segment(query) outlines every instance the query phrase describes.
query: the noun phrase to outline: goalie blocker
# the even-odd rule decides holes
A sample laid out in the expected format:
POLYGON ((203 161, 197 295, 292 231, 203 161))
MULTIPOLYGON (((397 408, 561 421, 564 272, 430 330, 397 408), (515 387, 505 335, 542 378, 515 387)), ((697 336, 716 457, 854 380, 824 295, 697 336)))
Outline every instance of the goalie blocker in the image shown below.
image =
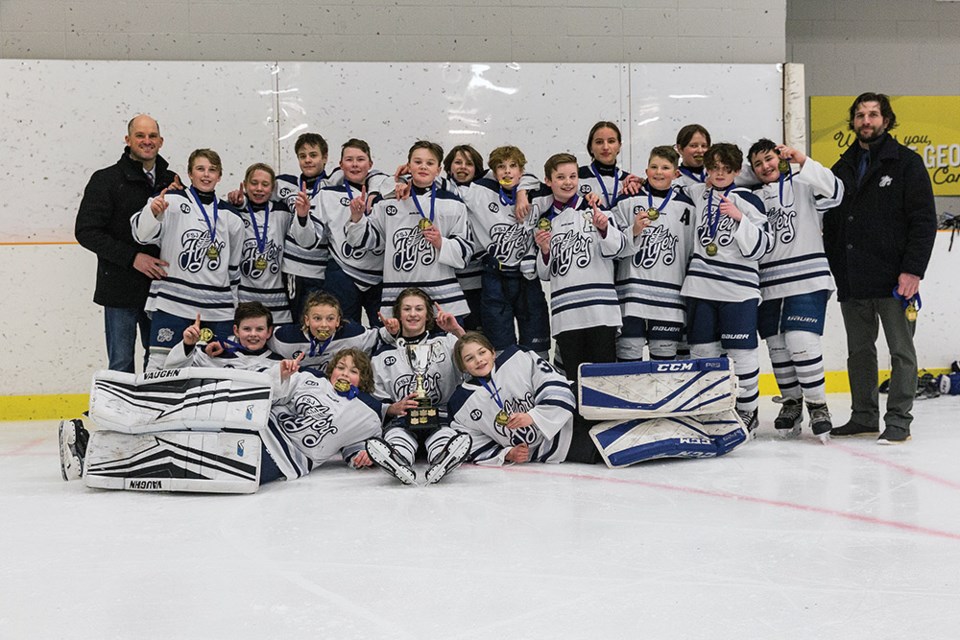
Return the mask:
POLYGON ((605 421, 591 427, 590 436, 607 465, 612 468, 627 466, 647 460, 671 457, 680 458, 703 458, 723 455, 744 443, 750 436, 735 410, 737 393, 736 378, 726 357, 680 361, 654 361, 608 364, 583 364, 580 369, 579 404, 581 414, 588 419, 605 421))

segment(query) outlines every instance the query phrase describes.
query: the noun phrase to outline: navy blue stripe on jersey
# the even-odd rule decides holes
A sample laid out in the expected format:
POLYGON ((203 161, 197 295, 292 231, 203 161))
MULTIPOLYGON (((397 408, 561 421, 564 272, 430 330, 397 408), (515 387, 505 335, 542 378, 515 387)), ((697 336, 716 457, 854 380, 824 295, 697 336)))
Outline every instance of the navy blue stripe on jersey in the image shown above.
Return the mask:
POLYGON ((193 282, 172 277, 163 278, 164 283, 180 285, 190 289, 206 292, 230 293, 232 291, 232 287, 226 286, 216 286, 208 284, 193 282))

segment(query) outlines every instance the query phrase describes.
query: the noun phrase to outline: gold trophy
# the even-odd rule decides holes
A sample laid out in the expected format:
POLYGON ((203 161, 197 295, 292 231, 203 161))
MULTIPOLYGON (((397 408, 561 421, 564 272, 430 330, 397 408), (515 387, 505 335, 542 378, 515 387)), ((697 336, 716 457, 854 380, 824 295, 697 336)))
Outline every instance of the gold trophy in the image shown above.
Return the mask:
POLYGON ((417 430, 431 429, 439 426, 439 413, 437 407, 435 407, 424 386, 425 377, 432 361, 438 359, 438 350, 443 347, 438 343, 431 344, 425 341, 418 344, 407 343, 401 338, 396 341, 400 347, 404 349, 414 374, 415 386, 414 391, 417 407, 408 410, 406 420, 409 428, 417 430))

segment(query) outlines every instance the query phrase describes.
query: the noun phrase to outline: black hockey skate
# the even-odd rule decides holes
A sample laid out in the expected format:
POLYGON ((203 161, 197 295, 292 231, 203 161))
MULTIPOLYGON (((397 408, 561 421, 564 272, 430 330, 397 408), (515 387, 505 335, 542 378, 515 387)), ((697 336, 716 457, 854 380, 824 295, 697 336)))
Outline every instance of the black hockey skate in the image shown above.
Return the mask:
POLYGON ((434 484, 438 482, 460 465, 469 453, 472 443, 472 439, 468 434, 460 433, 451 438, 446 445, 438 459, 428 470, 426 474, 426 480, 428 484, 434 484))
POLYGON ((741 421, 746 428, 747 429, 749 438, 755 437, 755 432, 759 425, 758 413, 758 409, 749 412, 737 410, 737 413, 741 421))
POLYGON ((772 401, 782 404, 779 414, 775 419, 774 424, 777 434, 786 439, 796 438, 800 435, 802 419, 802 412, 803 406, 800 398, 786 398, 777 396, 772 401))
POLYGON ((828 410, 826 403, 814 403, 806 402, 807 408, 810 419, 810 429, 825 445, 830 439, 832 424, 832 417, 828 410))
POLYGON ((405 463, 393 447, 383 439, 374 437, 367 440, 364 446, 371 460, 379 467, 406 485, 416 485, 416 471, 405 463))
POLYGON ((61 474, 64 481, 76 480, 82 477, 83 473, 84 460, 89 439, 89 434, 80 419, 62 420, 59 426, 59 446, 61 474))

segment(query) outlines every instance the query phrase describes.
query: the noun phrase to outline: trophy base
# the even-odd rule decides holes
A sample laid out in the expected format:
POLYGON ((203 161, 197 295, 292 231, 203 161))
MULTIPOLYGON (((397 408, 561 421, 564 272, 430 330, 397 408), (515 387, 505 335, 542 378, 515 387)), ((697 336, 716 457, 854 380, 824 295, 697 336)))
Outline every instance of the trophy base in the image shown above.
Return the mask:
POLYGON ((408 410, 406 420, 407 427, 411 430, 418 431, 432 430, 440 426, 439 421, 439 413, 437 408, 432 406, 423 406, 408 410))

